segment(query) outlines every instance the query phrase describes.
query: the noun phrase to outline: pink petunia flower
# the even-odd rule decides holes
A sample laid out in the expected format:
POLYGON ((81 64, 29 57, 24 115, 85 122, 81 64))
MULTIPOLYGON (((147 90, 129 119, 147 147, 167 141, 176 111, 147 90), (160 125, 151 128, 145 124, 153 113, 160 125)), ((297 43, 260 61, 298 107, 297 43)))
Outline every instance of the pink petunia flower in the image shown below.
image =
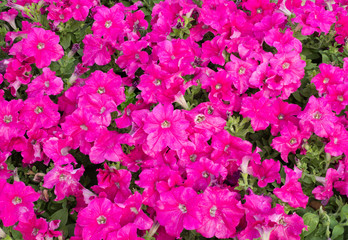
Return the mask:
POLYGON ((293 35, 292 31, 288 28, 284 33, 280 32, 280 29, 270 29, 264 39, 267 44, 274 47, 278 50, 279 53, 290 52, 294 50, 296 52, 301 53, 302 51, 302 44, 300 40, 296 39, 293 35))
POLYGON ((304 129, 308 129, 310 131, 314 131, 314 133, 321 137, 328 137, 330 132, 332 132, 334 128, 334 125, 338 120, 334 113, 332 112, 331 107, 327 102, 327 100, 323 98, 316 98, 313 96, 311 96, 304 110, 297 116, 300 120, 300 124, 304 129))
POLYGON ((186 184, 191 185, 194 190, 199 191, 203 191, 208 187, 212 185, 216 180, 217 179, 222 178, 222 181, 226 178, 227 174, 227 169, 222 165, 218 163, 214 163, 214 162, 206 158, 202 158, 198 161, 194 162, 190 164, 186 167, 187 176, 187 180, 186 184))
POLYGON ((336 114, 339 114, 342 110, 346 109, 345 108, 348 104, 348 85, 346 84, 336 84, 338 85, 328 86, 328 94, 326 97, 326 98, 328 102, 331 106, 332 110, 336 112, 336 114))
POLYGON ((138 41, 128 41, 121 44, 120 48, 122 52, 122 55, 117 58, 116 62, 121 68, 125 68, 126 73, 131 77, 134 77, 135 72, 140 68, 144 70, 146 68, 149 57, 147 52, 142 50, 146 48, 148 44, 146 41, 140 40, 138 41))
POLYGON ((223 130, 226 124, 226 120, 222 118, 219 116, 213 116, 210 114, 206 114, 204 104, 203 104, 198 105, 198 106, 186 113, 186 117, 190 120, 192 128, 188 130, 195 132, 193 133, 201 134, 208 140, 210 139, 212 135, 219 132, 223 130))
POLYGON ((48 10, 48 14, 47 19, 52 20, 53 20, 53 26, 58 26, 59 23, 65 23, 71 19, 72 17, 72 9, 67 6, 69 5, 62 3, 64 2, 59 2, 55 4, 50 4, 47 9, 48 10))
POLYGON ((69 155, 69 151, 71 148, 71 140, 69 139, 62 139, 55 137, 50 137, 50 138, 46 140, 43 144, 43 150, 46 155, 51 159, 52 159, 55 164, 56 165, 60 166, 64 164, 68 164, 72 163, 76 164, 76 161, 74 157, 70 154, 69 155))
POLYGON ((111 60, 111 55, 112 55, 114 51, 112 46, 110 42, 100 37, 92 35, 93 34, 87 34, 83 40, 84 46, 82 61, 83 65, 87 66, 91 66, 95 63, 98 65, 104 65, 108 64, 111 60))
POLYGON ((44 182, 43 187, 50 189, 55 187, 54 194, 55 192, 56 197, 55 201, 59 201, 71 195, 75 195, 78 191, 81 185, 79 181, 84 172, 83 164, 80 169, 74 169, 72 165, 70 164, 63 167, 59 166, 60 165, 56 166, 51 170, 44 176, 44 182))
POLYGON ((270 2, 266 0, 251 0, 249 1, 248 1, 243 4, 245 8, 251 12, 251 16, 257 19, 262 19, 262 17, 271 13, 272 13, 275 7, 275 4, 270 2))
POLYGON ((48 223, 44 218, 38 218, 34 217, 30 219, 28 220, 30 221, 24 221, 26 222, 20 221, 19 223, 14 229, 22 233, 23 239, 26 240, 33 240, 49 238, 62 236, 62 232, 60 231, 55 231, 55 229, 59 227, 60 220, 54 220, 48 223))
POLYGON ((348 159, 346 156, 343 160, 339 161, 339 163, 337 171, 340 175, 340 181, 336 181, 334 184, 335 189, 338 190, 341 195, 345 195, 348 196, 348 159))
POLYGON ((222 0, 204 0, 202 6, 200 10, 199 18, 199 22, 203 22, 206 26, 210 26, 214 29, 218 31, 221 31, 222 27, 226 24, 228 23, 229 17, 234 12, 237 10, 236 4, 233 2, 222 0))
MULTIPOLYGON (((191 64, 195 59, 195 55, 193 48, 194 43, 191 42, 190 39, 182 40, 184 39, 174 39, 170 41, 168 40, 159 42, 157 46, 154 50, 157 55, 159 59, 160 63, 166 65, 170 69, 175 69, 179 68, 183 71, 186 71, 192 68, 191 64)), ((189 74, 188 72, 184 75, 189 74)))
POLYGON ((333 188, 334 182, 338 180, 339 178, 339 174, 336 169, 330 168, 329 168, 326 173, 325 179, 321 177, 319 177, 315 178, 325 186, 317 186, 317 187, 313 189, 312 193, 316 199, 321 200, 329 200, 333 195, 333 188))
POLYGON ((254 131, 262 130, 266 129, 269 125, 271 118, 270 116, 272 111, 272 102, 267 98, 258 93, 255 94, 250 97, 245 97, 242 99, 241 108, 240 114, 244 117, 249 117, 251 120, 251 126, 253 127, 254 131))
POLYGON ((34 216, 34 202, 39 199, 40 194, 34 191, 34 189, 30 186, 26 186, 23 182, 19 182, 15 181, 12 185, 7 183, 4 185, 0 195, 0 203, 2 207, 0 211, 0 218, 2 221, 4 226, 7 227, 14 225, 18 221, 27 221, 34 216))
POLYGON ((270 240, 289 239, 299 240, 301 239, 300 234, 302 233, 303 229, 307 230, 307 226, 305 225, 303 220, 300 216, 295 213, 294 213, 290 215, 286 214, 284 210, 284 206, 277 204, 274 210, 274 213, 267 218, 271 221, 271 222, 275 224, 269 237, 270 240))
POLYGON ((146 30, 148 27, 148 23, 145 19, 145 15, 143 11, 140 10, 132 13, 130 12, 126 13, 126 23, 130 31, 131 32, 127 33, 128 39, 132 41, 137 40, 141 37, 140 33, 138 32, 141 30, 146 30))
POLYGON ((307 229, 303 222, 303 219, 295 213, 288 215, 284 212, 284 207, 278 204, 277 204, 275 208, 271 208, 272 198, 267 196, 259 196, 252 193, 245 196, 246 201, 244 205, 245 210, 246 214, 246 228, 237 236, 242 240, 261 238, 276 240, 283 239, 289 239, 300 240, 300 235, 303 229, 303 228, 307 229))
POLYGON ((118 203, 123 203, 132 194, 129 188, 130 184, 131 178, 132 177, 130 172, 124 169, 117 170, 115 167, 110 167, 104 162, 104 169, 106 170, 98 169, 99 172, 97 176, 98 181, 98 185, 91 188, 97 193, 103 191, 104 191, 108 194, 108 198, 113 200, 113 202, 118 203))
POLYGON ((125 17, 123 12, 121 8, 117 5, 114 6, 110 8, 108 8, 104 6, 100 6, 96 8, 96 13, 94 16, 94 22, 92 28, 94 35, 100 37, 109 38, 112 40, 117 40, 123 35, 123 31, 125 23, 124 18, 125 17))
POLYGON ((205 190, 204 193, 198 196, 193 210, 196 214, 196 218, 201 220, 202 224, 196 231, 200 233, 207 238, 211 238, 215 236, 218 238, 229 238, 234 237, 236 233, 236 229, 241 219, 244 215, 244 211, 241 206, 240 202, 235 198, 237 198, 237 194, 226 189, 221 189, 217 187, 210 187, 205 190))
POLYGON ((91 162, 95 164, 104 162, 106 160, 116 162, 120 161, 125 155, 122 149, 121 144, 128 144, 132 146, 133 142, 129 134, 126 133, 122 134, 113 131, 109 131, 105 129, 105 130, 100 131, 92 148, 91 147, 90 158, 91 162))
POLYGON ((94 94, 107 95, 118 105, 126 100, 123 87, 122 86, 122 78, 114 73, 113 69, 111 69, 106 73, 99 70, 95 71, 87 78, 80 94, 80 96, 87 94, 94 94))
POLYGON ((144 151, 149 154, 152 155, 161 151, 168 146, 173 150, 179 150, 187 141, 187 134, 185 130, 189 127, 189 122, 185 118, 183 113, 179 110, 174 110, 173 105, 165 105, 159 104, 151 111, 153 112, 149 113, 143 129, 148 135, 146 140, 146 144, 144 151))
POLYGON ((273 226, 268 226, 268 217, 272 212, 272 206, 271 208, 272 199, 271 197, 262 195, 255 195, 250 189, 250 194, 244 196, 245 200, 243 207, 245 209, 246 217, 246 223, 247 221, 246 228, 237 236, 242 240, 259 238, 259 237, 263 238, 267 238, 272 230, 273 230, 273 226))
POLYGON ((294 124, 294 125, 298 125, 299 120, 295 116, 299 114, 301 111, 301 107, 295 104, 290 104, 286 102, 279 98, 277 98, 272 101, 272 103, 271 127, 271 132, 273 136, 276 136, 280 130, 286 127, 290 122, 294 124))
POLYGON ((8 22, 13 29, 17 29, 16 22, 15 24, 15 19, 18 14, 18 11, 16 9, 12 8, 6 12, 5 11, 0 13, 0 20, 2 20, 8 22))
POLYGON ((79 98, 78 107, 81 108, 88 110, 92 115, 93 116, 91 120, 92 121, 105 126, 109 126, 111 122, 111 112, 117 111, 117 105, 109 95, 103 94, 93 93, 95 94, 88 94, 84 95, 79 98))
POLYGON ((26 142, 26 145, 24 149, 21 153, 21 154, 23 158, 23 163, 27 164, 31 164, 36 162, 37 161, 42 161, 47 165, 50 160, 43 152, 43 144, 48 136, 48 134, 45 130, 41 129, 35 129, 33 130, 27 131, 28 138, 26 142))
POLYGON ((72 9, 72 16, 75 20, 80 21, 85 21, 88 15, 90 9, 93 5, 93 1, 91 0, 71 0, 71 4, 70 8, 72 9))
POLYGON ((159 102, 163 104, 170 103, 174 102, 174 95, 179 91, 172 87, 172 82, 179 82, 180 83, 178 78, 172 75, 164 69, 159 65, 154 64, 150 64, 146 69, 144 74, 140 76, 140 82, 137 86, 138 89, 141 90, 141 95, 145 102, 146 103, 154 103, 159 102))
POLYGON ((268 183, 271 183, 275 181, 279 184, 281 181, 280 172, 279 174, 280 168, 280 162, 272 159, 264 159, 261 164, 257 164, 252 161, 251 162, 251 167, 250 165, 251 170, 251 174, 259 179, 258 184, 258 186, 262 188, 266 187, 268 183))
POLYGON ((348 144, 346 144, 348 141, 348 132, 344 127, 343 125, 339 124, 335 124, 333 131, 329 133, 329 140, 330 140, 325 146, 325 152, 326 152, 333 156, 339 156, 343 154, 343 153, 347 155, 348 153, 348 144))
MULTIPOLYGON (((11 154, 10 152, 4 152, 0 151, 0 181, 4 179, 6 180, 12 176, 11 172, 10 171, 7 167, 6 161, 7 159, 11 154)), ((0 195, 1 193, 1 186, 0 188, 0 195)), ((0 182, 1 183, 0 184, 4 184, 2 183, 0 182)))
POLYGON ((139 176, 139 180, 135 181, 136 184, 142 188, 144 188, 144 192, 142 194, 143 199, 143 203, 151 207, 155 207, 156 206, 156 202, 159 200, 160 196, 156 186, 157 186, 159 182, 164 181, 168 181, 169 177, 173 174, 174 171, 169 168, 168 166, 164 165, 156 168, 146 169, 145 169, 141 172, 139 176))
POLYGON ((34 97, 40 95, 46 94, 47 95, 56 95, 60 93, 63 89, 63 82, 61 78, 60 77, 56 77, 55 72, 50 70, 49 68, 44 68, 43 70, 42 68, 43 74, 37 77, 28 85, 28 89, 26 91, 28 95, 28 97, 34 97))
POLYGON ((34 58, 31 57, 31 58, 21 61, 15 58, 12 58, 11 61, 10 60, 6 69, 6 73, 4 74, 4 78, 10 83, 9 88, 11 90, 11 94, 16 97, 17 91, 21 85, 22 84, 28 84, 31 80, 32 75, 30 73, 32 69, 30 65, 30 64, 34 62, 34 58))
MULTIPOLYGON (((325 32, 323 33, 328 34, 330 30, 332 23, 333 25, 336 21, 336 17, 334 12, 326 10, 325 7, 318 5, 320 4, 315 4, 312 2, 306 2, 305 6, 303 7, 305 11, 309 13, 307 19, 306 18, 306 23, 310 25, 316 29, 315 31, 320 33, 321 32, 325 32)), ((296 18, 293 20, 296 21, 296 18)))
POLYGON ((275 57, 270 60, 270 63, 272 67, 277 74, 283 78, 286 85, 288 85, 292 83, 294 83, 300 80, 304 77, 304 67, 306 66, 306 62, 300 58, 300 54, 296 51, 292 51, 288 53, 278 53, 273 56, 275 57))
POLYGON ((212 141, 211 145, 214 150, 211 155, 211 159, 215 162, 220 163, 224 166, 231 164, 237 164, 238 166, 242 166, 242 162, 246 163, 252 158, 256 163, 260 163, 261 158, 257 152, 261 150, 257 147, 253 153, 252 149, 253 147, 251 143, 247 141, 237 137, 231 135, 227 130, 224 130, 212 136, 212 141))
POLYGON ((52 101, 47 95, 45 96, 40 95, 40 96, 33 98, 29 98, 24 102, 24 106, 20 112, 19 119, 26 124, 29 128, 33 129, 44 128, 49 128, 57 125, 60 118, 60 115, 58 111, 58 105, 52 102, 52 101))
POLYGON ((295 167, 295 170, 289 169, 288 167, 284 166, 283 166, 286 174, 286 178, 285 183, 281 188, 278 188, 274 189, 273 193, 279 198, 283 201, 288 203, 291 207, 297 208, 299 207, 306 208, 306 206, 308 202, 309 197, 304 194, 302 190, 301 183, 297 181, 299 180, 297 179, 301 178, 302 173, 299 169, 295 167))
POLYGON ((217 64, 222 66, 225 65, 225 59, 223 51, 224 51, 226 47, 226 43, 225 39, 221 36, 217 36, 212 39, 213 40, 207 41, 205 41, 202 45, 202 54, 201 58, 206 61, 210 60, 213 64, 217 64))
POLYGON ((142 209, 143 204, 142 206, 143 200, 142 195, 138 192, 136 191, 133 195, 129 196, 129 198, 122 203, 117 203, 118 206, 122 209, 122 213, 120 221, 121 226, 125 226, 131 223, 139 229, 143 230, 147 230, 150 229, 153 224, 153 220, 147 215, 146 215, 142 209))
POLYGON ((0 99, 1 103, 0 114, 0 138, 1 138, 0 142, 5 141, 9 141, 13 138, 23 136, 26 130, 22 123, 19 119, 19 113, 23 107, 24 105, 22 100, 1 101, 0 99))
POLYGON ((61 124, 64 134, 71 137, 72 141, 71 146, 74 150, 80 147, 81 152, 88 154, 90 151, 91 146, 91 142, 95 141, 99 133, 103 128, 95 123, 90 121, 91 113, 86 110, 81 109, 77 109, 70 115, 65 119, 64 123, 61 124))
POLYGON ((46 67, 50 65, 52 61, 56 61, 60 59, 64 54, 63 48, 59 43, 59 37, 54 32, 40 28, 32 28, 28 34, 28 38, 24 39, 23 45, 23 49, 25 49, 25 55, 35 57, 35 62, 37 67, 40 68, 46 67))
POLYGON ((213 97, 214 98, 218 98, 226 101, 230 101, 232 100, 234 95, 233 96, 232 85, 233 81, 231 76, 228 72, 224 70, 219 70, 221 71, 209 73, 209 77, 206 79, 202 79, 201 84, 202 82, 202 88, 208 90, 209 92, 209 98, 213 97))
POLYGON ((280 131, 281 136, 273 139, 271 145, 274 149, 281 153, 281 157, 283 161, 288 162, 288 155, 290 152, 295 153, 297 149, 301 146, 302 142, 302 135, 298 128, 293 124, 290 122, 287 126, 280 131))
POLYGON ((237 89, 238 93, 241 94, 245 92, 249 87, 249 80, 257 65, 253 62, 244 61, 238 58, 233 55, 230 56, 231 61, 226 64, 226 70, 232 78, 233 85, 235 89, 237 89))
POLYGON ((261 40, 262 39, 266 36, 268 31, 272 29, 283 28, 284 28, 287 18, 282 13, 278 12, 273 12, 273 14, 271 15, 267 15, 262 18, 260 22, 256 23, 255 24, 253 28, 254 34, 256 37, 256 38, 261 40))
POLYGON ((106 239, 108 234, 120 228, 119 222, 120 220, 121 209, 117 205, 112 203, 109 199, 105 198, 96 198, 90 202, 87 207, 81 210, 78 214, 76 224, 82 228, 82 239, 89 240, 99 240, 106 239))
POLYGON ((112 232, 108 234, 106 240, 144 240, 144 238, 142 238, 138 237, 137 232, 137 228, 134 224, 130 223, 131 224, 128 224, 117 231, 112 232))
POLYGON ((195 201, 198 195, 192 188, 179 187, 171 190, 172 191, 165 192, 160 195, 160 199, 157 203, 156 210, 157 215, 156 219, 161 225, 165 226, 166 232, 170 235, 178 237, 184 228, 188 230, 192 230, 197 229, 200 225, 200 221, 196 218, 196 214, 193 212, 197 209, 194 208, 195 201))
POLYGON ((330 86, 334 86, 337 84, 343 83, 344 73, 339 67, 333 66, 329 64, 328 64, 323 63, 319 65, 320 73, 314 77, 312 78, 311 82, 315 84, 317 91, 318 89, 319 94, 323 95, 328 93, 328 87, 330 86))

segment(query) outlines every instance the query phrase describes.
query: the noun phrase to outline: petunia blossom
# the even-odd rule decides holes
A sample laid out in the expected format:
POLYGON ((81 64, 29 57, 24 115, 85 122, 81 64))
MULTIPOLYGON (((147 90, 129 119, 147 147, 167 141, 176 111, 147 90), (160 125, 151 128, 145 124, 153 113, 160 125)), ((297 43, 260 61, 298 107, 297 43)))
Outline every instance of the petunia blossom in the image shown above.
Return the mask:
POLYGON ((166 105, 158 104, 148 115, 147 119, 144 125, 144 130, 148 135, 146 141, 146 147, 144 150, 148 153, 152 152, 154 153, 162 151, 167 146, 174 150, 179 150, 187 141, 187 134, 185 130, 189 127, 189 122, 185 118, 183 113, 179 110, 174 110, 172 105, 166 105))
POLYGON ((81 185, 79 181, 84 172, 84 168, 82 164, 81 168, 76 169, 72 168, 74 167, 70 164, 62 167, 60 166, 56 166, 47 173, 44 177, 44 182, 43 187, 51 189, 51 188, 55 187, 54 194, 55 192, 56 197, 55 201, 59 201, 63 199, 68 196, 73 195, 77 192, 81 185))
POLYGON ((200 221, 196 217, 194 205, 196 199, 198 195, 192 188, 179 187, 171 190, 160 195, 160 201, 157 202, 156 210, 157 216, 157 220, 161 225, 165 226, 166 232, 170 235, 178 237, 184 228, 188 230, 192 230, 196 229, 201 225, 200 221))
POLYGON ((64 54, 63 48, 59 43, 59 36, 53 32, 49 30, 45 30, 41 28, 32 28, 28 34, 27 38, 23 40, 23 49, 25 49, 25 55, 35 57, 35 62, 37 67, 40 68, 46 67, 50 65, 52 61, 56 61, 60 59, 64 54))
POLYGON ((0 205, 2 206, 0 212, 0 218, 2 221, 4 226, 7 227, 14 225, 18 221, 28 221, 31 217, 35 216, 34 209, 34 202, 38 200, 40 195, 39 193, 35 192, 31 186, 27 186, 22 182, 13 181, 15 182, 12 185, 7 183, 4 185, 0 195, 0 205))
POLYGON ((304 194, 302 190, 301 183, 297 180, 301 177, 302 173, 299 169, 295 167, 295 170, 293 170, 285 166, 284 165, 285 174, 286 172, 286 177, 285 184, 280 188, 278 188, 274 189, 273 193, 279 198, 283 201, 288 203, 291 207, 297 208, 299 207, 306 208, 306 206, 308 202, 309 197, 304 194))
POLYGON ((106 239, 107 235, 111 232, 119 229, 121 225, 119 225, 121 209, 117 205, 112 203, 109 199, 105 198, 96 198, 90 202, 87 207, 81 210, 78 214, 76 223, 82 228, 82 238, 86 240, 99 240, 106 239))
POLYGON ((215 236, 218 238, 229 238, 234 237, 236 233, 236 229, 241 219, 244 215, 244 211, 242 208, 240 203, 237 199, 237 194, 226 189, 221 189, 217 187, 210 187, 205 190, 203 194, 199 195, 197 198, 197 203, 194 208, 196 215, 197 219, 201 220, 202 224, 196 231, 202 235, 207 238, 211 238, 215 236))

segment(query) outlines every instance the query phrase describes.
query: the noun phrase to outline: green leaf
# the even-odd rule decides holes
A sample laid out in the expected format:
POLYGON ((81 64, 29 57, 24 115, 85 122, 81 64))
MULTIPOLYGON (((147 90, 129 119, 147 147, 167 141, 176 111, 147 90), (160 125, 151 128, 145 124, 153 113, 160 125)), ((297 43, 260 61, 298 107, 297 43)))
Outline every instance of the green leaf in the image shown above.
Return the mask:
POLYGON ((145 8, 140 8, 140 10, 142 10, 144 12, 145 16, 151 16, 151 12, 149 11, 145 8))
POLYGON ((50 217, 50 221, 55 220, 61 220, 60 225, 61 226, 65 226, 68 220, 68 209, 64 208, 62 209, 61 209, 57 211, 50 217))
POLYGON ((298 91, 294 92, 292 95, 298 102, 302 102, 302 98, 298 91))
POLYGON ((309 36, 305 36, 300 33, 302 32, 295 32, 294 37, 301 41, 307 39, 308 37, 309 36))
POLYGON ((11 234, 13 238, 13 239, 17 240, 18 239, 23 239, 22 235, 19 231, 13 230, 11 230, 11 234))
POLYGON ((61 39, 60 43, 64 49, 66 49, 70 46, 71 40, 71 35, 69 34, 66 35, 61 37, 61 39))
POLYGON ((331 239, 333 240, 335 239, 344 233, 344 227, 340 225, 336 225, 333 230, 332 233, 331 239))
POLYGON ((343 206, 340 213, 341 220, 348 219, 348 204, 347 204, 343 206))
POLYGON ((322 62, 325 63, 330 63, 331 62, 329 57, 325 54, 322 54, 322 62))
POLYGON ((303 233, 303 236, 307 236, 313 232, 316 229, 319 222, 319 216, 315 214, 307 212, 303 217, 304 223, 304 224, 308 226, 308 231, 303 233))

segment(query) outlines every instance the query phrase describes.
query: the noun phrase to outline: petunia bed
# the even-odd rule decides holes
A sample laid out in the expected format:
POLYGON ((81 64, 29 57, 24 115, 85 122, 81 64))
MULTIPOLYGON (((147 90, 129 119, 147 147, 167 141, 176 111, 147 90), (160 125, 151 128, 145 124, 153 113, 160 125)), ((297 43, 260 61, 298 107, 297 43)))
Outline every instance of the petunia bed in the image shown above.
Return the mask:
POLYGON ((341 240, 348 239, 348 94, 348 2, 344 0, 331 1, 265 0, 143 0, 121 1, 97 0, 10 0, 0 2, 0 178, 0 238, 32 240, 48 239, 93 240, 165 240, 240 239, 284 240, 288 239, 341 240))

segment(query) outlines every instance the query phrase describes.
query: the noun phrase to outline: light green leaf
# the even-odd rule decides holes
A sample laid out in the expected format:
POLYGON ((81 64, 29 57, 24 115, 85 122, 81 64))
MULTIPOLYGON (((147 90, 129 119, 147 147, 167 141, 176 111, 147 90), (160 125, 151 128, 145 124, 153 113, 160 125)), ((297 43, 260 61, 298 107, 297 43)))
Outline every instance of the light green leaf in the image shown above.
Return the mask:
POLYGON ((340 225, 336 225, 333 230, 332 233, 331 239, 333 240, 340 236, 344 233, 344 227, 340 225))
POLYGON ((316 229, 319 222, 319 216, 315 214, 311 213, 307 213, 303 215, 304 224, 308 226, 308 231, 304 232, 303 235, 304 236, 306 236, 310 234, 316 229))
POLYGON ((340 213, 341 219, 341 220, 348 219, 348 204, 347 204, 343 206, 340 213))

